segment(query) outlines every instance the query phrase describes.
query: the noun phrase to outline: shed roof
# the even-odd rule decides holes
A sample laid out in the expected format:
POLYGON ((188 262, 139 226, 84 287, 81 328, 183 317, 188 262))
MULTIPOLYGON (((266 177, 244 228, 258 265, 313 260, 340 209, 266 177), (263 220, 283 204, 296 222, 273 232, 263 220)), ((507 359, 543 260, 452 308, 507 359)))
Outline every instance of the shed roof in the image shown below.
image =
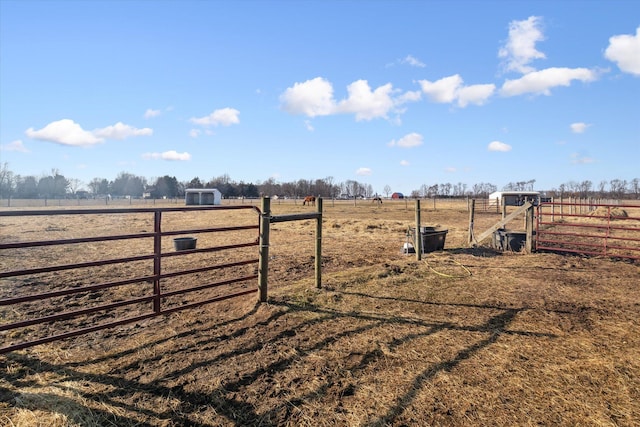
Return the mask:
POLYGON ((539 196, 541 192, 535 191, 497 191, 495 192, 490 194, 489 197, 491 199, 501 198, 505 196, 539 196))

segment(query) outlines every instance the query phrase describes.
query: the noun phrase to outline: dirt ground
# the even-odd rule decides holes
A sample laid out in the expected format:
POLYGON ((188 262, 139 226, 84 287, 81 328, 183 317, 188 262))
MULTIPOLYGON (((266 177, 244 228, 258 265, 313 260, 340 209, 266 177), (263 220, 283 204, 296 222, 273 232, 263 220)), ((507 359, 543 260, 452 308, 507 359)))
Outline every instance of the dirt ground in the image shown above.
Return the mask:
MULTIPOLYGON (((314 220, 271 224, 268 303, 258 304, 256 294, 10 353, 0 356, 0 425, 15 426, 430 426, 491 425, 635 426, 640 424, 640 264, 597 257, 499 252, 487 246, 467 247, 469 216, 466 204, 423 204, 420 224, 448 229, 444 250, 425 254, 422 260, 402 251, 408 228, 415 226, 414 203, 324 202, 322 289, 314 284, 314 220)), ((73 226, 40 222, 20 225, 38 231, 41 238, 75 233, 73 226)), ((34 239, 5 217, 0 227, 2 241, 34 239)), ((272 201, 273 214, 308 212, 316 208, 272 201)), ((482 231, 500 219, 498 214, 478 213, 474 229, 482 231)), ((0 292, 5 296, 34 283, 3 283, 0 292)), ((19 260, 15 254, 0 254, 3 269, 19 260)), ((100 223, 95 234, 126 226, 100 223)), ((2 311, 2 324, 18 314, 2 311)), ((42 263, 21 256, 24 265, 42 263)), ((86 254, 64 253, 73 260, 86 254)), ((148 226, 138 223, 134 228, 139 231, 148 226)))

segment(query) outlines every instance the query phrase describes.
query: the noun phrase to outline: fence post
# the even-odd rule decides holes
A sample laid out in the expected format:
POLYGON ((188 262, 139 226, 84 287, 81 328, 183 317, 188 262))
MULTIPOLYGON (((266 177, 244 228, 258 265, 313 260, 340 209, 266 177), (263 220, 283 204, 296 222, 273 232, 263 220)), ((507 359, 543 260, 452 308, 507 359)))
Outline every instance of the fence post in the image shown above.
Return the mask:
POLYGON ((525 213, 525 228, 526 234, 525 249, 526 253, 531 254, 533 251, 533 246, 534 212, 535 207, 533 204, 525 213))
POLYGON ((270 207, 270 198, 266 196, 262 198, 260 230, 259 255, 259 302, 266 302, 268 294, 268 270, 269 248, 270 216, 271 216, 270 207))
POLYGON ((322 274, 321 270, 322 262, 322 224, 323 200, 320 196, 317 199, 317 211, 319 215, 316 221, 316 232, 315 255, 315 276, 316 288, 321 289, 322 285, 322 274))
POLYGON ((416 229, 414 246, 416 253, 416 258, 418 261, 421 260, 422 250, 422 237, 420 227, 421 220, 420 215, 420 200, 416 198, 415 211, 416 229))
POLYGON ((474 215, 475 215, 475 205, 476 199, 471 199, 469 222, 468 244, 471 244, 473 241, 474 215))
POLYGON ((161 289, 160 285, 161 263, 162 242, 161 233, 161 217, 162 211, 157 209, 154 214, 154 272, 153 270, 154 278, 153 284, 154 294, 153 304, 155 313, 160 313, 161 309, 161 289))

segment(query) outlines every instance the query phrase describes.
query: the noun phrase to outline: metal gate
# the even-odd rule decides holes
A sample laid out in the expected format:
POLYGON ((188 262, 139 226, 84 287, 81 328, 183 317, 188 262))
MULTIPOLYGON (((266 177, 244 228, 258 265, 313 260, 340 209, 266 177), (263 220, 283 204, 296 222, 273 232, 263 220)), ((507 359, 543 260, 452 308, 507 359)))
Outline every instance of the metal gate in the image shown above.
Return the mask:
POLYGON ((537 213, 535 247, 536 251, 549 251, 640 260, 640 204, 597 204, 586 202, 550 202, 541 202, 537 209, 537 213))
POLYGON ((6 231, 0 239, 0 354, 142 320, 257 292, 257 251, 243 249, 257 246, 259 242, 260 210, 252 206, 195 207, 6 211, 0 212, 1 227, 6 231), (65 237, 42 240, 23 235, 10 237, 11 220, 17 228, 19 222, 32 221, 40 233, 65 237), (171 244, 174 237, 186 234, 202 237, 203 247, 183 249, 171 244), (175 218, 171 227, 171 215, 208 215, 203 226, 185 228, 184 217, 175 218), (249 216, 239 223, 227 224, 230 210, 247 210, 249 216), (100 219, 100 224, 109 223, 117 234, 102 235, 100 229, 91 231, 90 225, 100 219))

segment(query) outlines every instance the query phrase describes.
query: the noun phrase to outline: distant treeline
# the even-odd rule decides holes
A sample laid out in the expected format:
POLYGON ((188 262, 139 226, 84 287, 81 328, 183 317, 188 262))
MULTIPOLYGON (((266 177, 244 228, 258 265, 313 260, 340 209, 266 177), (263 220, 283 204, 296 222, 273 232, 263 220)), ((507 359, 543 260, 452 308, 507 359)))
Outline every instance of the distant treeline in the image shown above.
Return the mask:
MULTIPOLYGON (((0 166, 0 198, 43 199, 118 197, 145 198, 155 199, 183 197, 186 188, 217 188, 225 198, 255 198, 263 195, 295 198, 307 195, 314 195, 330 198, 372 197, 377 196, 390 197, 395 190, 388 185, 383 188, 382 193, 374 192, 372 185, 352 180, 335 183, 333 177, 311 180, 302 179, 292 182, 278 182, 272 177, 263 182, 249 183, 232 180, 227 173, 204 182, 198 176, 189 181, 178 181, 175 176, 165 176, 149 179, 126 172, 120 172, 113 181, 105 178, 94 178, 88 183, 72 178, 67 178, 56 169, 42 176, 22 176, 10 170, 7 162, 0 166)), ((630 181, 616 179, 601 182, 595 185, 590 181, 570 182, 542 192, 549 197, 601 197, 621 199, 640 199, 640 179, 636 178, 630 181)), ((481 183, 470 186, 462 183, 436 183, 423 185, 405 196, 410 198, 457 197, 467 197, 486 198, 490 194, 498 190, 496 185, 489 183, 481 183)), ((535 179, 510 183, 503 187, 502 191, 534 191, 535 179)))

